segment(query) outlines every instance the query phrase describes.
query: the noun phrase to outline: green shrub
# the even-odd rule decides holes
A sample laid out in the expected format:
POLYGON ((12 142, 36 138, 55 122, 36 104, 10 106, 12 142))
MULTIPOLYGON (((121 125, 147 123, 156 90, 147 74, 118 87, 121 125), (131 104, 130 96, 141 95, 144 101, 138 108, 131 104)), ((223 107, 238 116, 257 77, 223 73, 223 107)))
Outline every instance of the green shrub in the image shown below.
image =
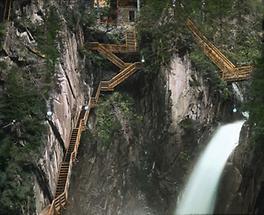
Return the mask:
POLYGON ((62 11, 63 14, 67 25, 71 31, 76 32, 78 27, 88 28, 95 25, 97 17, 96 16, 95 10, 91 10, 82 6, 83 5, 78 5, 73 8, 72 9, 67 7, 63 8, 62 11))
POLYGON ((5 27, 4 23, 0 23, 0 50, 2 48, 2 44, 5 34, 5 27))
POLYGON ((5 90, 0 103, 0 119, 1 123, 0 138, 0 206, 0 214, 21 214, 22 209, 26 204, 29 210, 28 213, 34 212, 34 204, 32 183, 32 174, 28 166, 30 164, 35 164, 39 157, 39 152, 42 138, 45 133, 45 129, 43 124, 44 114, 46 112, 45 103, 37 88, 26 78, 23 75, 20 68, 13 67, 8 73, 5 85, 5 90))
POLYGON ((112 142, 116 138, 120 137, 121 126, 121 122, 118 120, 116 110, 120 111, 121 116, 122 115, 132 128, 134 132, 141 127, 140 125, 142 121, 142 117, 138 116, 135 112, 133 105, 134 103, 132 98, 126 95, 119 93, 115 92, 110 96, 102 100, 99 104, 96 110, 97 121, 96 126, 96 133, 104 147, 109 147, 112 142))
POLYGON ((120 123, 114 114, 112 104, 110 100, 106 100, 102 102, 101 102, 99 106, 97 107, 96 112, 97 118, 96 129, 96 133, 100 140, 100 141, 104 147, 108 148, 114 139, 115 137, 115 133, 119 131, 121 127, 120 123))
POLYGON ((58 43, 58 32, 61 28, 61 20, 55 7, 51 7, 47 16, 45 20, 44 21, 43 25, 37 27, 35 30, 36 41, 37 41, 40 52, 46 56, 47 60, 46 62, 48 67, 49 68, 47 68, 50 72, 51 73, 46 75, 49 76, 54 73, 54 68, 56 63, 59 56, 58 43))
POLYGON ((264 146, 263 142, 264 136, 264 70, 263 72, 264 64, 264 46, 262 43, 262 56, 257 60, 255 69, 253 75, 251 87, 250 92, 250 100, 248 104, 248 106, 250 113, 250 121, 253 133, 254 142, 257 144, 257 150, 262 149, 258 151, 264 153, 264 146))

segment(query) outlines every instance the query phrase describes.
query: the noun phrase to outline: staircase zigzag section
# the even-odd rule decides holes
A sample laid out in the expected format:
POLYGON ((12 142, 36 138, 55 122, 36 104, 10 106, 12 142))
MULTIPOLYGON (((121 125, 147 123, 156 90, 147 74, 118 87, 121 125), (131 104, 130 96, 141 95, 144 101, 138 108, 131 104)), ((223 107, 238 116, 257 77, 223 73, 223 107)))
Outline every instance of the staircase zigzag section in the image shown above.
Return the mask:
POLYGON ((87 106, 83 106, 79 114, 78 121, 77 119, 76 127, 72 129, 68 147, 65 154, 62 162, 60 166, 59 171, 56 187, 55 196, 51 204, 44 209, 40 214, 43 215, 54 215, 61 214, 61 210, 65 207, 67 203, 72 167, 77 155, 80 142, 81 134, 84 131, 89 117, 90 111, 93 108, 97 105, 100 95, 101 91, 113 91, 116 86, 120 84, 129 77, 136 72, 136 71, 142 64, 138 62, 132 63, 125 63, 119 58, 105 47, 98 43, 90 43, 90 48, 94 50, 99 50, 100 53, 106 57, 115 64, 121 66, 121 71, 115 76, 111 79, 107 81, 100 81, 94 97, 90 97, 89 102, 87 106))

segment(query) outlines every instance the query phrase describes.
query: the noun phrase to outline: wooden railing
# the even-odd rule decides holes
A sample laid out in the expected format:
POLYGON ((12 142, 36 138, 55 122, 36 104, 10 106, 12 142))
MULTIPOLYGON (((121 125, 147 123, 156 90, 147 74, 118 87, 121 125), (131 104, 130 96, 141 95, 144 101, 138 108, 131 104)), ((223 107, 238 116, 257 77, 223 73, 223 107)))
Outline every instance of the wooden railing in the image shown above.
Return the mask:
POLYGON ((89 116, 90 110, 96 106, 98 102, 100 95, 101 91, 113 91, 115 87, 132 75, 141 67, 141 63, 137 62, 133 63, 125 63, 113 53, 107 49, 107 46, 104 46, 98 43, 90 43, 90 48, 99 51, 102 55, 106 57, 121 68, 121 70, 118 74, 108 81, 100 81, 98 87, 94 96, 89 98, 89 103, 85 106, 83 106, 81 110, 77 121, 76 126, 72 131, 69 145, 63 159, 63 162, 61 163, 58 177, 56 187, 55 197, 51 204, 41 212, 41 215, 56 215, 61 213, 62 208, 64 208, 67 203, 72 167, 77 155, 80 142, 81 134, 85 129, 89 116))
MULTIPOLYGON (((88 43, 89 48, 91 48, 94 46, 98 46, 99 43, 101 47, 103 47, 109 51, 109 52, 114 53, 128 53, 137 52, 137 48, 136 35, 135 31, 127 31, 126 34, 126 40, 125 44, 107 44, 95 42, 92 42, 88 43)), ((94 47, 95 49, 98 47, 94 47)))
POLYGON ((222 74, 222 79, 226 81, 239 81, 249 79, 253 68, 252 66, 245 66, 237 67, 216 47, 201 33, 192 20, 188 19, 187 18, 186 25, 190 30, 193 34, 194 38, 199 46, 201 47, 205 55, 221 70, 222 74))
MULTIPOLYGON (((88 108, 83 116, 83 117, 79 122, 78 128, 73 129, 74 133, 72 131, 72 135, 76 133, 76 138, 74 144, 73 149, 71 149, 72 145, 70 144, 64 157, 64 161, 61 164, 58 178, 56 188, 55 198, 54 199, 49 207, 49 210, 44 214, 51 215, 55 215, 60 214, 62 208, 64 208, 67 203, 69 189, 70 181, 71 177, 72 167, 77 155, 80 142, 81 134, 83 130, 83 126, 87 123, 83 120, 88 120, 89 111, 90 112, 88 108), (68 152, 72 151, 68 160, 68 152), (77 131, 77 133, 74 132, 77 131)), ((84 110, 84 106, 82 110, 81 109, 80 115, 84 110)))
POLYGON ((121 69, 125 68, 127 65, 127 64, 114 54, 104 46, 101 44, 97 42, 90 42, 92 43, 88 43, 88 48, 92 50, 96 50, 97 51, 101 54, 106 58, 108 59, 114 64, 121 69))
POLYGON ((101 86, 101 90, 104 91, 111 91, 118 85, 123 82, 129 77, 135 73, 142 65, 141 63, 137 62, 130 65, 123 70, 111 79, 108 81, 103 81, 101 86))
POLYGON ((126 34, 126 43, 127 51, 130 52, 135 52, 137 49, 136 35, 135 31, 127 31, 126 34))

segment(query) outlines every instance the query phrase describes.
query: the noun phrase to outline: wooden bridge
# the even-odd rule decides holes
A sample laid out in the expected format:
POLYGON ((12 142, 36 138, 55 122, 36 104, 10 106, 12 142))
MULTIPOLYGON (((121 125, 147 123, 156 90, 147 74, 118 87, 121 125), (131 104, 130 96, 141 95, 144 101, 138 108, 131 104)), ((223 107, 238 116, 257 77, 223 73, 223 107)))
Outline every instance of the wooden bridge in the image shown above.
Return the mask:
POLYGON ((78 120, 75 127, 71 132, 70 142, 61 164, 60 165, 55 194, 54 199, 50 205, 43 210, 40 214, 43 215, 56 215, 61 214, 61 210, 66 206, 68 198, 70 181, 72 169, 72 167, 77 155, 80 142, 81 134, 85 129, 90 112, 92 108, 96 107, 100 95, 102 91, 113 91, 116 86, 120 84, 136 72, 141 66, 141 62, 130 63, 126 63, 116 56, 113 52, 117 53, 120 52, 122 53, 127 52, 127 53, 136 51, 136 42, 131 40, 135 40, 135 37, 127 37, 127 41, 125 45, 104 44, 96 43, 90 43, 89 46, 92 50, 97 50, 101 54, 112 62, 120 68, 120 72, 111 79, 107 81, 100 81, 98 87, 94 96, 89 98, 89 102, 87 106, 83 106, 79 114, 78 120))
POLYGON ((197 43, 201 48, 204 53, 221 71, 221 78, 226 81, 229 82, 240 81, 245 80, 250 78, 250 75, 253 69, 254 68, 250 65, 244 66, 239 66, 241 67, 236 66, 217 48, 202 34, 191 19, 187 19, 186 24, 189 29, 192 33, 197 43))

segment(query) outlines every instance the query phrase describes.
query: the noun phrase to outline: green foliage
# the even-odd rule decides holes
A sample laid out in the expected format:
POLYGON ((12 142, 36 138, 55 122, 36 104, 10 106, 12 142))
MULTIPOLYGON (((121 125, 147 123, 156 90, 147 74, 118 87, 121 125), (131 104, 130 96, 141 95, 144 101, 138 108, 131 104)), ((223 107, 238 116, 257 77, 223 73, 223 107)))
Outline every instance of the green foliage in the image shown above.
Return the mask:
POLYGON ((4 23, 0 23, 0 50, 2 48, 2 44, 5 33, 5 27, 4 23))
POLYGON ((145 66, 146 70, 154 73, 158 72, 161 66, 168 67, 171 57, 173 53, 177 53, 182 56, 188 50, 189 46, 188 42, 190 37, 185 28, 181 18, 179 20, 180 15, 177 15, 177 11, 172 9, 168 7, 170 2, 170 1, 157 1, 147 1, 142 9, 140 18, 137 24, 137 30, 139 34, 139 42, 142 53, 146 60, 145 66))
POLYGON ((106 63, 109 69, 109 64, 105 62, 108 60, 106 59, 97 53, 88 49, 84 48, 82 49, 80 49, 81 54, 86 56, 89 61, 94 65, 95 65, 100 68, 104 68, 107 69, 107 67, 105 67, 106 63))
POLYGON ((54 72, 54 68, 56 63, 59 56, 58 44, 57 39, 57 34, 61 27, 61 21, 57 11, 55 7, 51 7, 48 14, 46 19, 44 20, 44 24, 40 26, 37 26, 34 33, 36 37, 36 41, 38 42, 38 47, 41 53, 42 53, 46 56, 47 60, 47 64, 48 68, 46 69, 51 73, 47 74, 47 77, 50 77, 54 72))
POLYGON ((143 120, 142 116, 139 116, 136 112, 135 114, 134 103, 135 103, 133 99, 129 96, 125 94, 120 94, 122 93, 115 92, 110 99, 111 99, 114 105, 117 106, 122 113, 122 114, 129 122, 132 128, 136 129, 141 126, 138 125, 141 124, 143 120))
POLYGON ((12 68, 9 72, 6 81, 5 90, 0 103, 0 119, 1 123, 0 136, 0 203, 1 205, 0 214, 20 214, 23 205, 28 204, 28 208, 33 211, 34 206, 29 202, 33 203, 32 188, 32 181, 30 171, 27 165, 37 161, 42 138, 44 134, 44 127, 42 123, 45 111, 45 102, 39 94, 38 89, 23 76, 23 72, 17 68, 12 68))
POLYGON ((259 38, 258 34, 261 30, 261 19, 263 12, 263 6, 260 2, 244 0, 240 1, 234 1, 222 0, 220 1, 205 1, 202 13, 195 16, 195 20, 199 25, 199 27, 208 38, 235 64, 246 64, 254 62, 254 61, 259 54, 258 50, 259 44, 259 38))
POLYGON ((4 61, 0 61, 0 69, 3 70, 7 69, 7 63, 4 61))
POLYGON ((72 8, 66 7, 62 10, 66 23, 70 30, 71 30, 74 32, 75 32, 79 29, 77 28, 80 27, 87 28, 92 26, 95 25, 96 19, 96 15, 94 10, 89 10, 89 9, 84 7, 81 5, 77 5, 72 8))
POLYGON ((107 99, 100 103, 96 111, 97 118, 96 129, 97 136, 98 136, 101 142, 104 147, 108 148, 114 139, 115 135, 113 134, 118 133, 118 132, 121 128, 121 126, 113 111, 113 106, 112 101, 111 99, 107 99))
POLYGON ((197 70, 203 74, 205 74, 212 71, 216 70, 217 68, 204 54, 198 47, 195 47, 192 52, 191 52, 189 56, 194 65, 197 70))
POLYGON ((251 99, 248 105, 249 106, 250 114, 250 119, 251 125, 253 128, 253 134, 254 140, 257 145, 257 151, 259 148, 261 152, 264 152, 264 146, 263 142, 264 136, 264 70, 263 72, 264 64, 264 44, 262 44, 262 57, 259 58, 256 65, 253 75, 250 94, 251 94, 251 99))
MULTIPOLYGON (((201 50, 193 47, 197 47, 191 35, 191 33, 185 26, 186 17, 191 17, 197 24, 199 29, 235 64, 247 64, 252 63, 259 54, 258 49, 259 44, 260 20, 263 10, 263 6, 258 1, 230 1, 226 0, 214 1, 204 1, 196 0, 176 1, 176 7, 171 7, 170 1, 157 1, 146 1, 142 11, 140 19, 137 26, 142 53, 146 59, 146 70, 151 71, 158 72, 161 66, 169 66, 170 58, 173 53, 177 53, 181 56, 187 52, 189 52, 194 65, 201 74, 208 73, 207 78, 214 79, 212 82, 216 81, 213 73, 212 77, 207 71, 220 70, 213 65, 208 58, 202 56, 203 54, 201 50)), ((223 84, 218 81, 220 87, 223 84)))
POLYGON ((135 113, 133 105, 134 102, 131 97, 115 92, 109 97, 103 100, 99 105, 96 110, 97 119, 96 130, 96 134, 99 138, 101 143, 102 143, 103 147, 109 147, 112 142, 116 138, 120 137, 121 125, 122 122, 119 121, 117 117, 117 111, 120 111, 120 113, 125 119, 133 129, 135 131, 140 128, 140 123, 142 122, 142 118, 135 113))
POLYGON ((25 115, 26 116, 30 115, 36 117, 43 113, 43 101, 37 89, 33 90, 36 87, 32 87, 32 83, 31 83, 23 77, 21 73, 19 73, 17 68, 13 68, 9 73, 7 78, 6 89, 6 93, 3 99, 4 106, 0 107, 4 109, 5 113, 4 119, 9 120, 15 119, 20 120, 25 119, 25 115))
POLYGON ((54 84, 55 78, 54 80, 55 66, 59 57, 59 42, 58 33, 61 28, 61 20, 57 11, 58 10, 54 7, 49 8, 46 18, 44 16, 44 22, 40 25, 35 25, 27 20, 23 22, 25 26, 29 27, 31 30, 33 35, 37 42, 37 49, 41 54, 45 56, 46 62, 40 66, 36 69, 32 68, 31 75, 33 72, 36 76, 38 74, 41 78, 41 82, 46 86, 41 88, 42 94, 47 97, 49 92, 51 88, 54 84))
POLYGON ((193 49, 189 56, 194 66, 200 74, 205 80, 207 80, 210 85, 212 90, 220 92, 220 95, 224 100, 229 98, 231 94, 227 87, 227 85, 220 77, 218 69, 208 58, 208 57, 203 54, 198 47, 197 47, 193 49))

